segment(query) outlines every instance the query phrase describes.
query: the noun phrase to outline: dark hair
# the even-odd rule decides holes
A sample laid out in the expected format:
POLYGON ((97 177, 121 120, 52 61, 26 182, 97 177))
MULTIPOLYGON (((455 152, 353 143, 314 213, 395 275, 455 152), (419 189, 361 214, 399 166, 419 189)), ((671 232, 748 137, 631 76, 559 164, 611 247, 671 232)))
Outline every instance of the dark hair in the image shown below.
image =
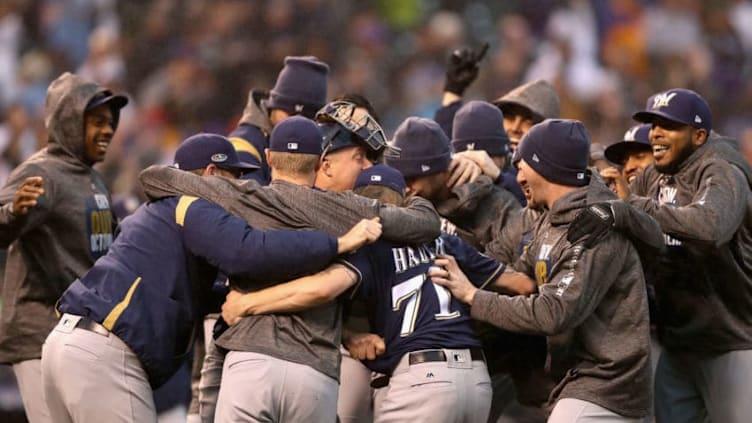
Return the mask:
POLYGON ((382 123, 380 117, 369 100, 364 96, 360 94, 356 93, 344 93, 332 100, 335 101, 347 101, 352 103, 359 107, 364 107, 374 120, 375 120, 379 123, 382 123))

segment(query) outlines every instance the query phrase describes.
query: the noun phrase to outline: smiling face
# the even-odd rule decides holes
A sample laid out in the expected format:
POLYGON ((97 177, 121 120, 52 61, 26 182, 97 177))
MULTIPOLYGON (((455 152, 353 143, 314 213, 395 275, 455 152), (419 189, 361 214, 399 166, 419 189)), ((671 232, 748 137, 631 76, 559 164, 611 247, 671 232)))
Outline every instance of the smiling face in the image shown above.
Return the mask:
POLYGON ((513 152, 516 149, 520 140, 534 124, 534 120, 532 114, 529 109, 518 105, 506 105, 504 108, 503 126, 510 139, 510 147, 513 152))
POLYGON ((654 159, 652 151, 644 149, 635 149, 627 154, 626 158, 622 165, 623 165, 622 173, 625 178, 630 183, 649 165, 653 163, 654 159))
POLYGON ((652 128, 650 131, 650 141, 652 146, 656 169, 662 173, 671 174, 675 173, 680 165, 700 146, 704 143, 707 138, 707 130, 700 128, 696 128, 660 117, 656 117, 652 123, 652 128))
POLYGON ((108 147, 114 134, 114 126, 113 115, 109 105, 105 103, 85 112, 85 148, 86 158, 92 163, 101 162, 104 158, 108 147))
POLYGON ((532 209, 542 210, 546 206, 545 187, 548 182, 522 159, 518 163, 517 181, 520 185, 527 201, 527 206, 532 209))

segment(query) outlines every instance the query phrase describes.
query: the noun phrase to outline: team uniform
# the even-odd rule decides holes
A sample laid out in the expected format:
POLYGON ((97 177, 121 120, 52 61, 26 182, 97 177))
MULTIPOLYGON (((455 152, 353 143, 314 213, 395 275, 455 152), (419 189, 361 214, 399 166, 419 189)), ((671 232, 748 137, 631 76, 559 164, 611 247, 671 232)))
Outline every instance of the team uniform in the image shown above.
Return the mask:
MULTIPOLYGON (((647 299, 641 267, 636 250, 622 235, 613 233, 590 249, 569 242, 565 237, 569 224, 589 200, 587 196, 590 187, 583 187, 559 199, 536 225, 535 236, 515 268, 535 279, 538 284, 538 293, 530 296, 505 297, 491 292, 478 291, 471 307, 472 317, 488 322, 508 331, 548 335, 548 373, 557 384, 551 393, 551 404, 565 398, 594 404, 610 412, 610 417, 625 420, 642 418, 648 414, 650 405, 649 334, 647 299)), ((561 413, 571 409, 569 400, 556 407, 550 421, 569 421, 561 413)), ((614 197, 610 194, 594 200, 601 201, 614 197)))
POLYGON ((42 368, 45 397, 53 416, 60 422, 99 421, 156 421, 151 389, 161 385, 183 364, 192 345, 194 330, 203 312, 200 300, 207 297, 219 269, 229 275, 243 275, 254 280, 278 279, 312 272, 324 266, 337 255, 337 240, 322 233, 306 231, 261 233, 247 226, 246 222, 230 215, 218 205, 193 197, 169 197, 147 204, 122 222, 122 230, 108 253, 64 292, 57 308, 64 315, 45 342, 42 360, 42 368), (290 266, 290 257, 302 257, 294 266, 290 266))
POLYGON ((371 330, 385 339, 386 352, 374 360, 363 360, 368 369, 386 376, 375 379, 374 386, 382 385, 375 393, 374 416, 376 422, 405 421, 485 422, 490 408, 491 387, 480 342, 475 338, 467 307, 457 302, 446 289, 432 283, 426 274, 437 254, 450 254, 455 256, 470 278, 481 286, 494 281, 505 268, 497 262, 480 254, 474 248, 455 236, 443 235, 432 243, 411 247, 385 242, 379 242, 344 258, 343 262, 358 274, 358 283, 354 297, 366 301, 371 330))
POLYGON ((735 422, 747 421, 752 410, 748 396, 752 377, 752 323, 750 287, 751 257, 750 187, 752 183, 752 174, 741 156, 722 140, 712 137, 683 162, 676 174, 664 176, 651 165, 633 182, 630 203, 655 217, 663 229, 667 252, 656 264, 654 282, 657 305, 659 339, 663 348, 656 372, 656 416, 659 421, 695 421, 709 417, 712 421, 735 422))
MULTIPOLYGON (((92 266, 97 258, 105 254, 113 240, 116 225, 111 210, 111 199, 102 177, 91 166, 85 152, 85 108, 93 98, 106 92, 104 88, 67 73, 51 84, 48 94, 46 113, 46 126, 49 133, 48 145, 16 168, 9 177, 0 193, 0 245, 8 250, 1 296, 3 303, 0 324, 0 363, 12 364, 18 381, 28 418, 33 422, 42 422, 50 419, 42 397, 40 363, 42 343, 57 321, 53 306, 69 284, 92 266), (19 185, 29 176, 42 176, 45 192, 25 215, 17 216, 10 213, 14 196, 19 185)), ((118 113, 113 113, 116 128, 118 113)))
MULTIPOLYGON (((255 369, 248 367, 233 366, 235 375, 223 374, 217 407, 217 418, 221 419, 253 409, 276 421, 287 419, 333 420, 336 409, 337 383, 339 372, 340 310, 330 305, 313 312, 288 316, 257 316, 246 318, 226 332, 217 341, 217 345, 232 351, 233 360, 246 361, 241 357, 256 354, 264 355, 264 364, 255 369), (287 402, 283 410, 273 404, 284 397, 281 393, 293 395, 296 388, 302 388, 304 384, 292 384, 289 389, 276 389, 285 382, 265 375, 266 368, 287 365, 291 374, 304 375, 306 380, 320 382, 316 387, 332 405, 316 406, 316 402, 305 400, 315 388, 303 389, 295 401, 287 402), (264 379, 263 389, 270 396, 263 396, 261 392, 249 392, 245 387, 256 378, 264 379), (333 393, 333 400, 329 400, 329 393, 333 393), (322 415, 310 416, 321 411, 322 415)), ((159 196, 180 191, 215 201, 259 228, 320 228, 330 233, 341 234, 360 219, 380 216, 383 227, 383 237, 409 243, 425 242, 439 235, 438 215, 426 199, 412 198, 406 208, 392 207, 348 192, 338 193, 319 190, 282 181, 272 181, 268 187, 261 187, 251 181, 234 181, 217 178, 202 178, 172 169, 155 167, 142 172, 141 180, 148 195, 159 196)), ((231 281, 243 289, 248 288, 240 278, 231 281)), ((213 394, 202 390, 201 396, 213 394)), ((225 368, 230 368, 229 361, 225 361, 225 368)))

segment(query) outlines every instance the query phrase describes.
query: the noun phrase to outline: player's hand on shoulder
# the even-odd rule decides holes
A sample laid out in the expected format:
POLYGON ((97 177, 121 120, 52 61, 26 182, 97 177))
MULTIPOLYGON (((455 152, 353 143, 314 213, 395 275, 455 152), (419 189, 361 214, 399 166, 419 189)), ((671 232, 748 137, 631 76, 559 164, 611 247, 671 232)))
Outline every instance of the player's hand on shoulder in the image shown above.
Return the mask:
POLYGON ((614 227, 615 218, 613 209, 609 203, 597 203, 588 206, 581 210, 569 226, 567 234, 567 240, 571 243, 581 243, 585 248, 589 248, 595 245, 609 233, 614 227))
POLYGON ((386 349, 384 339, 376 334, 370 333, 350 333, 348 336, 343 338, 343 344, 353 358, 360 360, 373 360, 384 353, 386 349))
POLYGON ((433 282, 450 290, 453 296, 460 301, 467 304, 471 304, 475 295, 478 290, 468 279, 462 271, 453 256, 447 255, 439 255, 434 261, 434 265, 429 270, 428 275, 433 282))
POLYGON ((338 253, 342 254, 348 252, 355 250, 366 244, 374 242, 382 235, 382 226, 378 217, 375 217, 371 219, 363 219, 355 225, 344 235, 338 239, 338 253))
POLYGON ((13 214, 18 216, 27 214, 30 208, 35 207, 38 203, 38 198, 44 194, 43 179, 41 176, 31 176, 33 177, 28 177, 21 182, 14 196, 11 208, 13 214))

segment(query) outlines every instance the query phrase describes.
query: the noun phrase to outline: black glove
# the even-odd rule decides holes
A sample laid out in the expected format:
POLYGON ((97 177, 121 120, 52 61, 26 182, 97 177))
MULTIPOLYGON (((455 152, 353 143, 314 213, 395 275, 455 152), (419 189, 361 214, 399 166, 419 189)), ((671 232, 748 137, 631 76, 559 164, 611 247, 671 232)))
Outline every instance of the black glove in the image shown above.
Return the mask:
POLYGON ((444 90, 461 96, 469 85, 476 79, 479 71, 478 63, 485 55, 490 45, 486 42, 477 50, 466 47, 454 50, 451 54, 448 60, 444 90))
POLYGON ((607 235, 614 226, 615 219, 612 207, 607 203, 600 203, 588 206, 578 214, 569 226, 567 234, 567 240, 571 243, 581 242, 585 248, 590 248, 596 244, 607 235))

